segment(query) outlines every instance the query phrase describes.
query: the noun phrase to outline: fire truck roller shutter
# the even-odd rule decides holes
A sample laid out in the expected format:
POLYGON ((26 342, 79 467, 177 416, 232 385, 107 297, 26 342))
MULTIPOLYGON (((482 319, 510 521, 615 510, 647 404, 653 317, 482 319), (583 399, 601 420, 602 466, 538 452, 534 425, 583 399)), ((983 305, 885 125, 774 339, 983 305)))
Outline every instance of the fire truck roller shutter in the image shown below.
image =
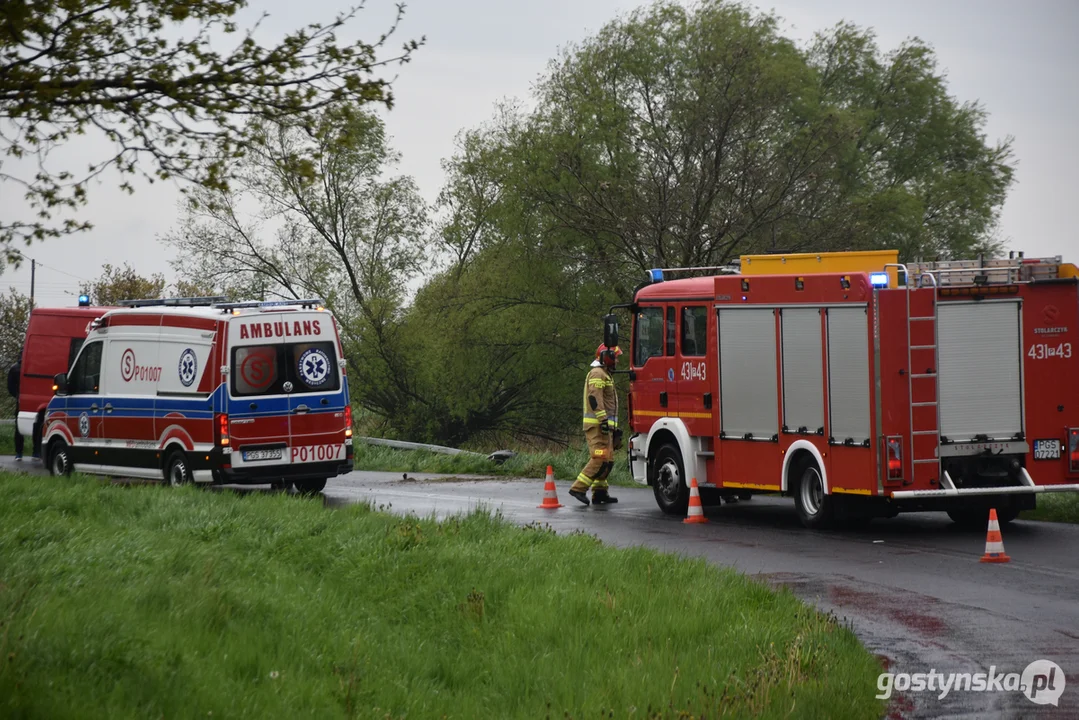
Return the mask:
POLYGON ((739 307, 718 309, 719 334, 720 382, 722 428, 726 438, 740 438, 750 436, 755 439, 769 439, 778 434, 775 310, 769 309, 739 307))
POLYGON ((836 443, 843 443, 849 439, 859 445, 870 438, 870 381, 867 308, 863 306, 828 309, 828 343, 830 434, 836 443))
POLYGON ((953 441, 969 441, 980 435, 995 439, 1010 439, 1022 431, 1020 302, 1012 301, 991 301, 969 302, 943 302, 938 305, 939 382, 941 435, 953 441))
POLYGON ((821 314, 818 308, 788 308, 781 311, 782 331, 783 396, 783 425, 792 433, 802 432, 813 434, 824 427, 824 406, 821 314))

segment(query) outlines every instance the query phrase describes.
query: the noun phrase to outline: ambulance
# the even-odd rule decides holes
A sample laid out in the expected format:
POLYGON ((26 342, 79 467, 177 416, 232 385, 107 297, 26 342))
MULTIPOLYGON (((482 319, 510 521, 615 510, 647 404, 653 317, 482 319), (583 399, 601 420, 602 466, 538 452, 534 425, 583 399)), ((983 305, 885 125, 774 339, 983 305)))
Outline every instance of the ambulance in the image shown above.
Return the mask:
POLYGON ((75 471, 91 474, 165 480, 169 484, 267 484, 306 493, 320 493, 328 479, 352 470, 351 410, 342 348, 335 319, 319 300, 228 303, 224 298, 175 298, 131 301, 90 321, 90 330, 68 373, 55 376, 56 394, 47 406, 43 435, 44 460, 52 475, 63 475, 75 471))

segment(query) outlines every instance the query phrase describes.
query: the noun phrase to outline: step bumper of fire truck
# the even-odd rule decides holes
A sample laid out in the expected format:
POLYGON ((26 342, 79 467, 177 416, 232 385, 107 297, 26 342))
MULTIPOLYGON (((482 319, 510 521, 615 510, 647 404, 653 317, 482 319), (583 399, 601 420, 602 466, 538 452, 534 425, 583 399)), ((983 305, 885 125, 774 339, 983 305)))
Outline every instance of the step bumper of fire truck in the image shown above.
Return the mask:
POLYGON ((1056 485, 1020 486, 973 488, 947 488, 928 490, 894 491, 889 494, 893 499, 903 499, 989 495, 1012 495, 1073 492, 1079 492, 1079 484, 1060 484, 1056 485))

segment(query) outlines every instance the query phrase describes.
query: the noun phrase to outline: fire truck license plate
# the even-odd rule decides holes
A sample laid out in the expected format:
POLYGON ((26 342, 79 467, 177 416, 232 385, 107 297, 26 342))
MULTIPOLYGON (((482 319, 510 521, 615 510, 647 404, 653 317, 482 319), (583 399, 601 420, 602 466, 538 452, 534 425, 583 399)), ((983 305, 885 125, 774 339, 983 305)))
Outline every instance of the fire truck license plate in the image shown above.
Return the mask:
POLYGON ((269 449, 263 449, 243 451, 243 460, 248 461, 279 460, 283 458, 283 448, 273 448, 269 449))
POLYGON ((1060 440, 1034 440, 1034 460, 1043 460, 1060 459, 1061 453, 1060 440))

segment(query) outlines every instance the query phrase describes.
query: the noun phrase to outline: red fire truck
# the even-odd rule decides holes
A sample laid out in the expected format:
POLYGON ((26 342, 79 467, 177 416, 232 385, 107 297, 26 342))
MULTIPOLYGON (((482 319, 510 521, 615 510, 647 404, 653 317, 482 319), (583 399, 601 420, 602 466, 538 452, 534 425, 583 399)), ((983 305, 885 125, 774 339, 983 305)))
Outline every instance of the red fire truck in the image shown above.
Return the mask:
MULTIPOLYGON (((1057 258, 966 261, 905 266, 865 253, 744 257, 738 269, 700 268, 709 275, 668 280, 674 270, 656 270, 627 307, 632 314, 629 381, 630 465, 634 480, 652 486, 659 508, 670 514, 686 513, 689 479, 696 478, 705 497, 774 493, 793 496, 803 525, 821 528, 840 518, 891 517, 902 511, 943 510, 957 523, 983 525, 991 506, 1004 523, 1033 506, 1040 492, 1079 492, 1079 271, 1057 258)), ((617 342, 617 320, 613 314, 606 319, 605 340, 617 342)))

